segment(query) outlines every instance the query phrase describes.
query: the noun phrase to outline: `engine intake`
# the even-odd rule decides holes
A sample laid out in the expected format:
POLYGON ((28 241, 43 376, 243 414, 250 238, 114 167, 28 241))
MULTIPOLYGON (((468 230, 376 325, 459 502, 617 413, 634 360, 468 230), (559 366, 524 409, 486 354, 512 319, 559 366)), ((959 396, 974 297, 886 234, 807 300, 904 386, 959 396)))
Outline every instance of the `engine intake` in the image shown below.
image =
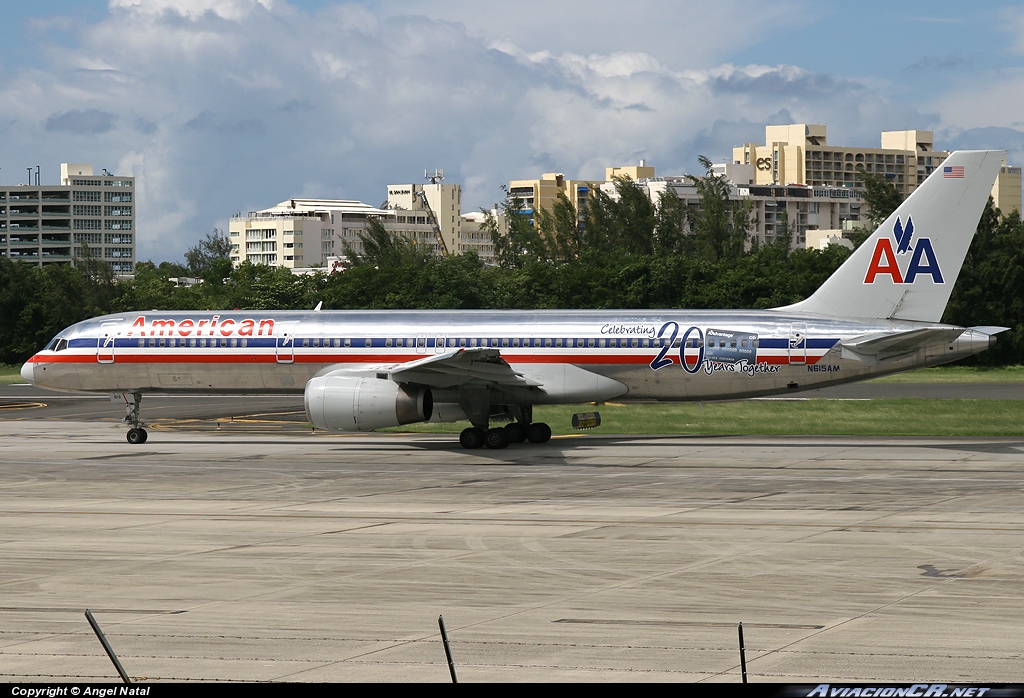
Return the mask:
POLYGON ((308 420, 318 429, 334 431, 366 431, 430 420, 433 410, 433 398, 430 389, 396 384, 389 380, 328 374, 313 378, 307 383, 304 394, 305 409, 308 420))

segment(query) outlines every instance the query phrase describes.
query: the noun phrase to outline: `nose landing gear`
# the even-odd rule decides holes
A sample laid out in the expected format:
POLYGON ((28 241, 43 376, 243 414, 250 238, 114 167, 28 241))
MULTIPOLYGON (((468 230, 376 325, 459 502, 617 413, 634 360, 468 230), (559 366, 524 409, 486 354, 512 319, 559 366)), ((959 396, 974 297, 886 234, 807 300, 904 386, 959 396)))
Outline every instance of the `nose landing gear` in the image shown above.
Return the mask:
POLYGON ((133 445, 142 444, 146 442, 148 438, 148 434, 140 417, 142 393, 136 392, 128 394, 121 394, 125 402, 126 414, 122 421, 123 424, 131 426, 126 435, 126 440, 133 445))

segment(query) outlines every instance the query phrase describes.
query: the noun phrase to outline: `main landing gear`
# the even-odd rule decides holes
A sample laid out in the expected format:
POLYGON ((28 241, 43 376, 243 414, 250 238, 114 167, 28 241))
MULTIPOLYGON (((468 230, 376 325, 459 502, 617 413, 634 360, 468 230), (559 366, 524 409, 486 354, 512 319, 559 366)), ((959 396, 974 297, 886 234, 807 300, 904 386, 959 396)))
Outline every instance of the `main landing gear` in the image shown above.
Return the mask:
POLYGON ((511 443, 521 443, 525 441, 538 444, 547 442, 551 437, 551 429, 546 423, 536 422, 527 424, 520 422, 512 422, 502 427, 485 429, 478 427, 471 427, 463 430, 460 435, 460 444, 467 449, 476 449, 485 446, 491 449, 499 449, 507 447, 511 443))
POLYGON ((131 426, 127 433, 126 438, 129 443, 134 445, 145 443, 148 438, 148 434, 140 417, 142 393, 135 392, 128 394, 122 394, 126 404, 126 416, 122 419, 122 423, 131 426))

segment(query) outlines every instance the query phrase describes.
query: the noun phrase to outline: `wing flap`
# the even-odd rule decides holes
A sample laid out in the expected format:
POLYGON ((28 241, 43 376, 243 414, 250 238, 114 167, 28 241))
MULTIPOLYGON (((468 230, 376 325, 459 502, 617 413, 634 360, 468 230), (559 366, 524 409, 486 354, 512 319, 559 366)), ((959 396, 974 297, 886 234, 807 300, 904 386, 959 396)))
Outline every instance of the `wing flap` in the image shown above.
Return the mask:
POLYGON ((429 357, 394 367, 387 372, 392 381, 407 383, 414 383, 434 388, 454 388, 466 386, 470 384, 506 387, 531 388, 539 388, 541 384, 525 377, 512 369, 510 365, 501 357, 498 349, 486 348, 468 348, 429 357))

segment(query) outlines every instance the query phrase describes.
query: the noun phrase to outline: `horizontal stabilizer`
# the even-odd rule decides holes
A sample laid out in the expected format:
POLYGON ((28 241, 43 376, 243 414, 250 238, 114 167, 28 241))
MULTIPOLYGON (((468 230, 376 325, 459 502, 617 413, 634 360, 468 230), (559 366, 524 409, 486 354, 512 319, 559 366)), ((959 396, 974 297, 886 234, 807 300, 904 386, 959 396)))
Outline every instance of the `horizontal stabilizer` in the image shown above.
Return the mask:
POLYGON ((995 326, 973 326, 968 328, 970 330, 992 336, 1011 329, 1009 327, 995 326))
POLYGON ((922 328, 896 333, 874 333, 863 335, 841 342, 842 354, 843 359, 856 359, 872 366, 882 360, 894 358, 911 353, 924 346, 952 342, 956 340, 963 332, 963 328, 937 327, 939 328, 922 328))

